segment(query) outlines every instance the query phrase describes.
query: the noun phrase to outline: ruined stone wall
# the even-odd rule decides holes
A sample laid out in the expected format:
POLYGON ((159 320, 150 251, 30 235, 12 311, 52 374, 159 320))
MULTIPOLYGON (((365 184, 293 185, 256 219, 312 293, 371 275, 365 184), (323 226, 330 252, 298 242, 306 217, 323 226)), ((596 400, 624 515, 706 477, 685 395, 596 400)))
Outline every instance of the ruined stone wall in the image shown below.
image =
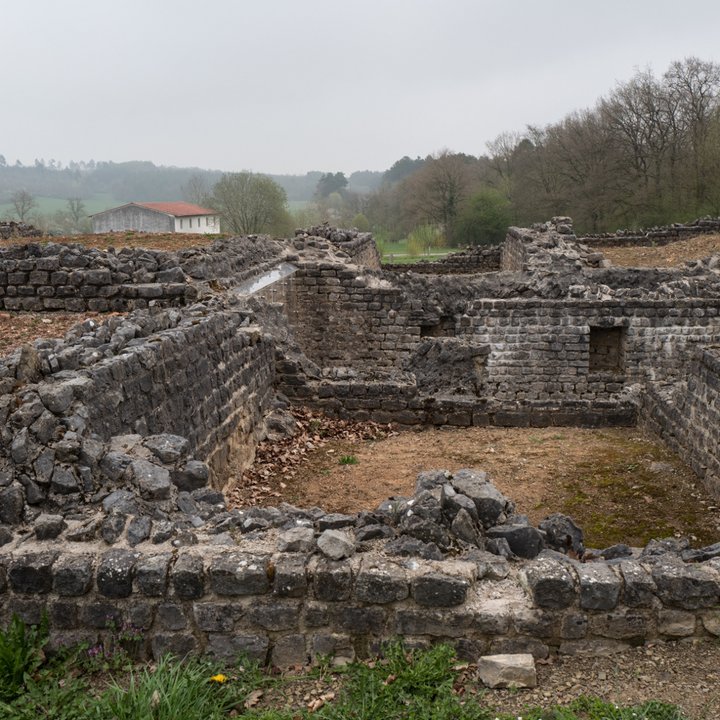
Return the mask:
POLYGON ((677 223, 669 226, 655 227, 647 229, 638 229, 620 230, 615 233, 592 234, 579 237, 577 241, 590 246, 603 246, 618 247, 664 245, 700 235, 720 233, 720 218, 703 218, 687 224, 677 223))
POLYGON ((474 280, 465 286, 459 278, 443 293, 439 285, 400 286, 332 263, 304 264, 292 279, 293 304, 288 318, 303 351, 320 366, 338 367, 351 366, 362 373, 380 368, 412 369, 417 350, 432 336, 462 338, 473 345, 488 348, 477 362, 477 389, 471 394, 503 401, 605 400, 629 384, 676 374, 689 357, 687 348, 720 341, 720 299, 651 300, 640 297, 609 299, 473 299, 474 280), (591 329, 617 328, 623 361, 615 367, 591 366, 591 329))
POLYGON ((325 240, 330 242, 338 253, 338 257, 347 258, 352 263, 373 270, 379 270, 381 265, 380 255, 371 232, 360 232, 354 229, 340 229, 325 224, 309 228, 296 230, 295 237, 292 243, 296 249, 303 250, 307 246, 312 248, 318 245, 318 240, 325 240))
POLYGON ((540 659, 557 650, 570 655, 606 652, 656 639, 672 640, 720 634, 720 567, 716 559, 690 566, 669 555, 584 564, 550 553, 519 566, 479 551, 472 560, 428 561, 358 555, 342 561, 332 561, 302 552, 251 551, 219 545, 175 550, 106 549, 89 544, 67 548, 21 548, 0 554, 0 622, 6 624, 14 612, 29 622, 38 622, 44 609, 49 613, 52 646, 109 643, 119 627, 137 638, 128 648, 138 657, 204 652, 228 662, 244 652, 254 659, 284 667, 328 655, 348 659, 378 651, 381 641, 400 635, 411 645, 447 641, 457 646, 460 656, 471 660, 488 652, 530 652, 540 659))
POLYGON ((180 305, 198 298, 197 282, 218 281, 233 284, 276 263, 283 250, 283 245, 268 238, 251 236, 217 241, 208 248, 192 248, 175 253, 162 251, 125 248, 103 251, 72 244, 30 244, 11 246, 0 251, 0 307, 9 310, 44 311, 61 310, 70 312, 99 311, 124 311, 156 305, 180 305))
POLYGON ((410 265, 398 263, 386 263, 382 265, 383 270, 394 273, 401 272, 408 272, 424 274, 471 274, 497 271, 501 269, 501 245, 489 246, 480 246, 462 251, 452 253, 436 260, 421 260, 410 265))
POLYGON ((292 302, 288 309, 288 318, 301 348, 314 361, 323 366, 394 367, 407 356, 420 333, 419 327, 411 322, 412 310, 401 290, 371 275, 367 275, 358 269, 331 262, 310 263, 304 263, 291 279, 292 302))
MULTIPOLYGON (((65 341, 44 341, 34 349, 26 347, 0 362, 0 417, 3 427, 0 437, 0 483, 20 505, 13 522, 23 521, 23 502, 36 507, 66 507, 107 485, 120 481, 128 461, 118 464, 111 441, 116 435, 136 434, 140 436, 169 433, 183 438, 192 456, 210 464, 216 472, 223 471, 230 459, 249 462, 263 429, 262 422, 273 395, 274 343, 256 327, 249 326, 247 313, 212 303, 180 311, 136 312, 126 318, 113 317, 100 327, 90 320, 71 331, 65 341)), ((163 479, 163 494, 170 485, 163 479)))
POLYGON ((194 289, 187 285, 185 276, 176 259, 167 254, 150 251, 121 251, 117 256, 113 253, 86 249, 76 245, 46 245, 28 244, 8 248, 0 252, 0 301, 5 310, 63 310, 71 312, 122 310, 146 307, 151 300, 166 304, 180 304, 195 297, 194 289))
POLYGON ((639 422, 660 437, 674 451, 678 453, 703 481, 707 488, 716 498, 720 498, 720 352, 717 347, 697 348, 694 358, 677 378, 675 383, 651 383, 645 388, 639 422))

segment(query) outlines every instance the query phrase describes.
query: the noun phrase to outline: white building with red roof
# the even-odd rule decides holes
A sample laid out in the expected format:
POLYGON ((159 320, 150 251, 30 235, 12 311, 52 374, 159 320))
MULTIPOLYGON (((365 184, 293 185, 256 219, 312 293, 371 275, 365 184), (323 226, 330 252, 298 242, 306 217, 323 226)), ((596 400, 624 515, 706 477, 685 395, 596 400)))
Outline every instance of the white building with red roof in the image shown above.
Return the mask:
POLYGON ((118 231, 131 231, 155 233, 173 233, 216 234, 220 232, 219 216, 212 210, 187 202, 150 202, 138 203, 133 202, 107 210, 91 215, 94 233, 104 233, 118 231))

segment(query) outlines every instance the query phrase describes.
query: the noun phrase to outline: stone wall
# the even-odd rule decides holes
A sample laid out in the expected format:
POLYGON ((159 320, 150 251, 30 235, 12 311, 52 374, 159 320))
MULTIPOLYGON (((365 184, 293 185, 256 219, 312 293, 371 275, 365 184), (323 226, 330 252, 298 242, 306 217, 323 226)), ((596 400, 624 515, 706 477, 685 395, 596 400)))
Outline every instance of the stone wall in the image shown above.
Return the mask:
MULTIPOLYGON (((114 317, 100 326, 89 320, 72 330, 64 341, 46 341, 33 347, 27 345, 0 363, 0 422, 0 485, 4 504, 11 496, 19 512, 0 517, 0 523, 20 523, 41 509, 78 506, 103 488, 115 488, 131 460, 118 457, 115 436, 126 435, 146 436, 164 434, 182 438, 187 456, 208 463, 215 472, 223 471, 231 460, 241 466, 252 459, 273 394, 274 350, 273 340, 249 323, 248 314, 217 302, 194 306, 182 314, 175 310, 135 312, 126 318, 114 317), (23 513, 23 503, 36 509, 23 513)), ((134 482, 142 488, 144 479, 136 476, 134 482)), ((169 482, 164 478, 162 493, 169 489, 169 482)))
POLYGON ((228 662, 240 653, 285 668, 327 655, 346 660, 378 651, 381 641, 400 635, 412 646, 445 640, 457 646, 460 656, 473 660, 484 653, 529 652, 541 659, 556 651, 572 655, 610 652, 651 640, 720 635, 720 567, 716 559, 689 566, 670 554, 582 564, 550 552, 521 565, 509 565, 503 558, 481 552, 463 560, 435 561, 358 555, 338 562, 311 555, 306 551, 283 552, 208 545, 171 551, 105 549, 90 545, 74 548, 63 549, 22 548, 0 555, 0 622, 8 622, 13 612, 29 622, 38 622, 44 609, 49 613, 52 646, 118 642, 117 633, 136 638, 125 646, 138 657, 204 652, 228 662))
POLYGON ((640 423, 661 438, 666 445, 679 454, 703 481, 710 493, 720 498, 720 398, 720 350, 716 347, 698 348, 691 362, 687 363, 675 383, 649 383, 645 389, 640 416, 640 423))
POLYGON ((347 230, 331 227, 326 224, 305 229, 296 230, 293 246, 298 250, 304 250, 306 246, 311 247, 317 246, 317 239, 328 240, 336 249, 340 258, 346 258, 352 263, 373 270, 379 270, 381 266, 380 255, 371 233, 358 231, 353 229, 347 230))
POLYGON ((493 246, 480 246, 453 253, 436 260, 421 260, 410 265, 406 264, 383 263, 382 269, 386 271, 395 273, 400 272, 408 272, 424 274, 470 274, 497 271, 501 269, 501 245, 493 246))
POLYGON ((610 233, 587 235, 578 238, 579 242, 591 246, 601 246, 616 247, 666 245, 677 241, 691 238, 699 235, 720 233, 720 218, 702 218, 687 224, 677 223, 669 226, 655 227, 647 229, 638 229, 620 230, 615 233, 610 233))
POLYGON ((79 245, 53 243, 16 245, 0 250, 0 307, 6 310, 46 311, 61 310, 72 312, 95 311, 124 311, 156 305, 181 305, 196 299, 202 290, 197 283, 211 281, 233 284, 278 262, 283 246, 266 238, 251 237, 217 241, 210 248, 194 248, 175 253, 161 251, 124 248, 118 251, 89 249, 79 245))

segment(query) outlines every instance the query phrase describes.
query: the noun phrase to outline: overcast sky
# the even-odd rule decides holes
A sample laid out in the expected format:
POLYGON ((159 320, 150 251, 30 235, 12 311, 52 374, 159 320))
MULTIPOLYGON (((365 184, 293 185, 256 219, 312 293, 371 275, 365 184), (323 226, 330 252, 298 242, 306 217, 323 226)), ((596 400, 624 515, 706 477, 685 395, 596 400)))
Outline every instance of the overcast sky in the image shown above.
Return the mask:
POLYGON ((672 61, 692 56, 720 62, 720 2, 714 0, 338 0, 0 0, 1 59, 0 64, 0 151, 9 162, 31 163, 37 158, 67 160, 151 160, 157 164, 276 173, 302 173, 315 169, 326 171, 385 170, 402 155, 422 156, 444 149, 479 155, 498 133, 557 121, 570 111, 589 106, 639 69, 650 68, 660 76, 672 61))

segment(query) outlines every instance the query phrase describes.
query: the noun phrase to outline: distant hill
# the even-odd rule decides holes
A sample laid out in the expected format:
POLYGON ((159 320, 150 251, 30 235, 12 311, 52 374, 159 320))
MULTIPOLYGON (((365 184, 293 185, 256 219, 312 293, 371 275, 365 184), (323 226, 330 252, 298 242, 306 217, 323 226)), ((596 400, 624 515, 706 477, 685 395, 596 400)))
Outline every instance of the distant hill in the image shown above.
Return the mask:
MULTIPOLYGON (((223 174, 219 171, 196 168, 157 166, 150 161, 112 162, 72 162, 67 166, 59 166, 53 161, 49 164, 39 161, 31 166, 4 164, 0 155, 0 212, 6 208, 12 194, 22 188, 42 201, 43 206, 53 205, 53 199, 64 202, 69 198, 81 198, 90 212, 97 212, 108 207, 132 201, 169 201, 185 198, 185 188, 191 179, 199 177, 207 188, 211 188, 223 174)), ((269 175, 284 188, 290 202, 306 202, 312 200, 322 171, 313 171, 302 175, 269 175)), ((380 186, 383 172, 362 171, 350 174, 348 190, 361 193, 370 192, 380 186)))

